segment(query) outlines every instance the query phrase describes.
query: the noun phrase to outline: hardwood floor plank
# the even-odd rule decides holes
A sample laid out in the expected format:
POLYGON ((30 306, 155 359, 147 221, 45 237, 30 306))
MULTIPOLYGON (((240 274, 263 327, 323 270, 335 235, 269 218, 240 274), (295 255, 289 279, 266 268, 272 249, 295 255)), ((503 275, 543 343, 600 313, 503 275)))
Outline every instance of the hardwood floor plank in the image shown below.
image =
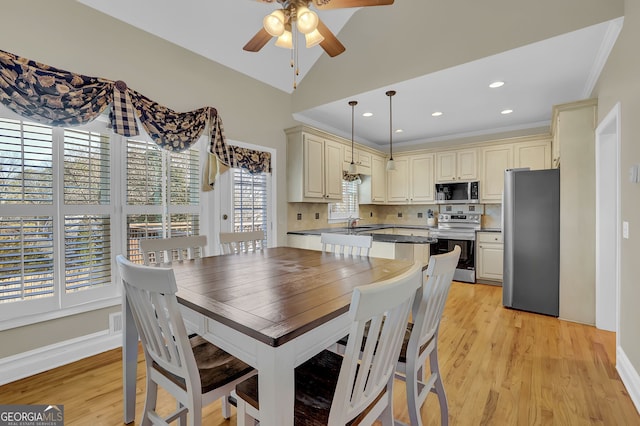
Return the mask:
MULTIPOLYGON (((501 289, 494 286, 453 283, 441 324, 439 340, 440 367, 449 403, 450 425, 640 425, 640 418, 615 369, 615 334, 584 325, 559 320, 555 318, 502 308, 501 289)), ((122 370, 120 350, 113 350, 0 387, 0 404, 64 404, 66 426, 102 425, 109 426, 122 424, 122 370)), ((440 425, 440 415, 436 395, 429 395, 422 411, 425 426, 440 425)), ((228 422, 221 417, 220 404, 216 402, 204 410, 204 425, 236 425, 235 413, 228 422)), ((408 423, 404 384, 398 380, 395 387, 394 408, 396 417, 408 423)), ((140 351, 137 372, 137 393, 136 418, 139 422, 144 400, 144 360, 140 351)), ((171 412, 176 402, 165 392, 161 390, 158 405, 171 412)))

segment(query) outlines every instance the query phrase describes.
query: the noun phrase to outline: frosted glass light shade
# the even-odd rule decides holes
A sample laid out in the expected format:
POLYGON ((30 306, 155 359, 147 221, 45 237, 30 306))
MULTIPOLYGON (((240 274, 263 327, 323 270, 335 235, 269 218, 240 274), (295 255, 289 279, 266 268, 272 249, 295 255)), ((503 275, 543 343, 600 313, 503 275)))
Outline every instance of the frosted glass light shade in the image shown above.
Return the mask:
POLYGON ((296 9, 296 13, 297 27, 300 32, 304 34, 308 34, 316 30, 318 23, 318 17, 316 13, 308 9, 307 7, 301 6, 296 9))
POLYGON ((352 174, 356 174, 357 172, 357 167, 355 163, 350 163, 348 167, 348 173, 352 174))
POLYGON ((272 36, 278 37, 282 35, 285 31, 285 18, 283 10, 275 10, 270 14, 264 17, 263 22, 263 26, 266 31, 272 36))
POLYGON ((308 48, 315 46, 322 42, 324 38, 317 29, 316 29, 311 32, 307 34, 305 34, 306 46, 308 48))
POLYGON ((291 31, 289 31, 285 30, 282 35, 280 35, 276 41, 275 45, 279 47, 291 49, 293 49, 292 36, 292 35, 291 31))
POLYGON ((396 169, 395 162, 393 159, 389 159, 387 162, 386 166, 386 170, 389 171, 397 170, 396 169))

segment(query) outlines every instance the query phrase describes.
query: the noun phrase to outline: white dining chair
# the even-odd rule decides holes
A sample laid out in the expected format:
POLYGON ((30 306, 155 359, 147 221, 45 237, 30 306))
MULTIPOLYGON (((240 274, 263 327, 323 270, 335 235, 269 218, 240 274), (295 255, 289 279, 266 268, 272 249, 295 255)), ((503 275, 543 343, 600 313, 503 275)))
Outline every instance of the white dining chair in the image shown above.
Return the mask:
POLYGON ((436 393, 439 401, 441 418, 441 425, 448 425, 448 404, 439 368, 437 348, 439 326, 444 308, 461 250, 460 246, 456 245, 452 251, 443 254, 431 256, 425 274, 424 283, 416 298, 412 312, 412 323, 408 324, 405 334, 405 339, 396 368, 396 378, 406 381, 406 392, 409 415, 411 425, 422 426, 422 422, 420 410, 430 392, 436 393), (429 377, 425 380, 424 373, 425 363, 429 357, 430 373, 429 377))
POLYGON ((351 256, 363 256, 368 257, 372 246, 372 235, 356 235, 332 233, 321 233, 321 237, 322 251, 351 256))
MULTIPOLYGON (((330 425, 344 425, 355 420, 357 424, 371 424, 378 419, 386 426, 393 425, 393 387, 395 367, 401 348, 409 313, 417 290, 422 284, 422 267, 416 263, 406 272, 392 279, 357 287, 353 292, 349 313, 351 321, 350 337, 344 356, 325 350, 302 364, 295 369, 295 403, 294 424, 323 426, 330 425), (365 328, 379 337, 378 341, 371 339, 365 342, 365 328)), ((238 425, 252 424, 259 416, 258 376, 254 376, 236 385, 238 425)))
POLYGON ((228 419, 230 415, 228 397, 236 384, 246 379, 256 372, 253 368, 197 335, 188 338, 176 296, 177 289, 173 269, 134 264, 121 255, 117 255, 116 260, 124 287, 125 295, 129 303, 144 351, 146 368, 146 397, 141 425, 160 424, 165 425, 177 419, 184 425, 200 426, 202 422, 202 407, 220 398, 223 403, 223 416, 228 419), (176 410, 164 419, 156 411, 158 385, 167 390, 179 402, 176 410))
POLYGON ((252 251, 262 250, 264 247, 264 242, 265 236, 264 231, 260 230, 256 231, 234 232, 226 232, 228 233, 221 232, 219 236, 222 254, 230 254, 245 253, 252 251))
POLYGON ((145 265, 157 265, 168 264, 174 261, 180 262, 185 260, 199 258, 205 256, 205 247, 207 243, 207 239, 205 235, 200 235, 196 236, 141 239, 139 242, 139 248, 143 255, 143 260, 145 265))

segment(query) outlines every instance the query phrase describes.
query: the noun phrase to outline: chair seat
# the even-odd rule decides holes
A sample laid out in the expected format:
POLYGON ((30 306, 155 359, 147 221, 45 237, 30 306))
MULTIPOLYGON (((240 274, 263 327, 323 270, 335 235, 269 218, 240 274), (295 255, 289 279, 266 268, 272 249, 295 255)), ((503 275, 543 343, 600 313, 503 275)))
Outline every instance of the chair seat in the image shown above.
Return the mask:
MULTIPOLYGON (((295 370, 295 411, 294 424, 302 426, 326 426, 337 385, 338 377, 342 363, 343 357, 331 351, 325 350, 299 366, 295 370)), ((255 408, 259 411, 258 376, 254 375, 236 386, 236 392, 238 396, 255 408)), ((351 425, 357 425, 364 414, 346 424, 351 425)), ((381 394, 376 401, 383 395, 381 394)))
MULTIPOLYGON (((195 335, 189 339, 200 375, 201 381, 202 393, 204 394, 221 387, 238 379, 253 370, 253 367, 243 362, 199 336, 195 335)), ((158 364, 154 362, 153 367, 164 375, 177 385, 186 390, 185 381, 162 368, 158 364)))

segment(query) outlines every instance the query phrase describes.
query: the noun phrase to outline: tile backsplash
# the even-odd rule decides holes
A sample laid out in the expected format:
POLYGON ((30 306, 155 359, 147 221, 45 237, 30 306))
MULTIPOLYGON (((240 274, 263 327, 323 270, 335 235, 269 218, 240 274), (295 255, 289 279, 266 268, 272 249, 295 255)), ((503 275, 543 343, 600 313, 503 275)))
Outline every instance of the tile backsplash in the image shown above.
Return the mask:
MULTIPOLYGON (((360 205, 360 219, 358 224, 427 225, 427 213, 430 208, 437 217, 440 205, 360 205)), ((288 203, 288 231, 297 231, 301 230, 345 226, 345 222, 328 224, 328 206, 324 203, 288 203)), ((482 222, 482 228, 501 228, 501 204, 485 204, 482 222)))

